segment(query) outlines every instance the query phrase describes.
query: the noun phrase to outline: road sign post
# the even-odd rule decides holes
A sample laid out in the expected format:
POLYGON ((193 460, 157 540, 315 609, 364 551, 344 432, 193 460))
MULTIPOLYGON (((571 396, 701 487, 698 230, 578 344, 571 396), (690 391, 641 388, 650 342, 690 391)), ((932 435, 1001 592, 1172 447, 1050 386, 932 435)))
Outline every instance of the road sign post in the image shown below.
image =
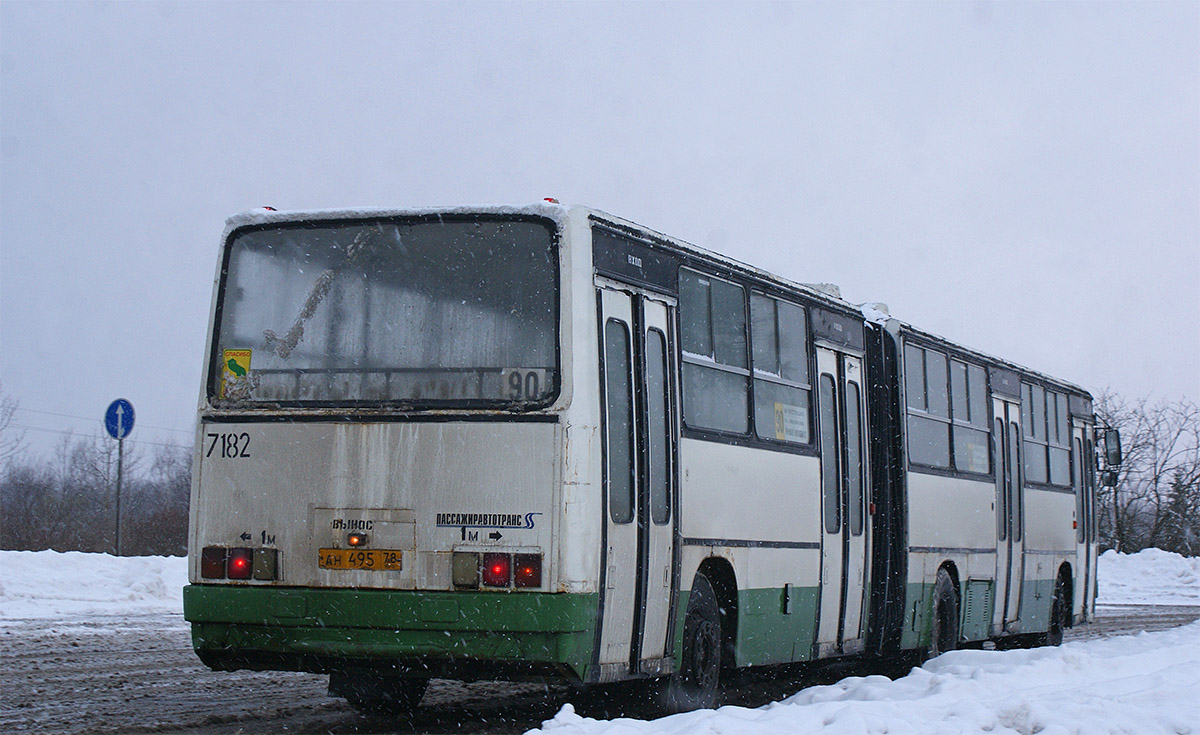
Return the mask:
POLYGON ((120 529, 120 503, 123 469, 123 442, 132 430, 134 423, 134 410, 132 404, 127 400, 122 398, 114 401, 109 405, 105 415, 105 427, 110 436, 118 441, 118 458, 115 494, 115 512, 114 555, 121 556, 120 529))

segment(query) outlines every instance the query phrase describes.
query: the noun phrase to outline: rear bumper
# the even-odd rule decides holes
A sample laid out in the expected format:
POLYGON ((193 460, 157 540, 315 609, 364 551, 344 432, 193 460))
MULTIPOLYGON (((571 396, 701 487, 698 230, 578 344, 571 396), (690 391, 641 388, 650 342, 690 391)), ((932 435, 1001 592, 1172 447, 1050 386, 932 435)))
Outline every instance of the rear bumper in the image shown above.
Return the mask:
POLYGON ((193 646, 203 662, 214 669, 296 670, 324 673, 349 667, 386 668, 422 675, 467 679, 546 677, 583 680, 592 656, 598 599, 595 594, 389 591, 218 585, 190 585, 184 588, 184 615, 192 625, 193 646))

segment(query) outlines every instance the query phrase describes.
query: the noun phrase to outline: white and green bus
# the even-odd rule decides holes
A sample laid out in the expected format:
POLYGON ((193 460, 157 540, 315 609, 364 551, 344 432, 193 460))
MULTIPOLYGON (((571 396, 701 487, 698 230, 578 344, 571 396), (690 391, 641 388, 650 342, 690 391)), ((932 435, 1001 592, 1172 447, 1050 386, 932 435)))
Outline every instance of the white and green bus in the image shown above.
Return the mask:
POLYGON ((185 612, 200 659, 215 669, 298 670, 330 674, 330 689, 365 711, 415 707, 429 679, 556 679, 582 684, 654 680, 674 710, 715 705, 721 676, 734 669, 852 656, 883 657, 993 642, 1000 647, 1059 641, 1063 630, 1094 615, 1096 554, 1095 487, 1120 456, 1116 435, 1097 427, 1089 394, 1079 387, 973 351, 841 299, 833 288, 794 283, 596 210, 547 202, 524 207, 296 212, 254 210, 231 218, 222 239, 196 441, 185 612))

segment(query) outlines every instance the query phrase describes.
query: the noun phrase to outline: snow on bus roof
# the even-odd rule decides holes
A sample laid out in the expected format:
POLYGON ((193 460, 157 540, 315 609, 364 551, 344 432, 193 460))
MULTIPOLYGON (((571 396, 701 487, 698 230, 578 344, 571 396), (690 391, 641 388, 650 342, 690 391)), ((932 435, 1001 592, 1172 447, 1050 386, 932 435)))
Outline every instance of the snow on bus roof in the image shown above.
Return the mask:
POLYGON ((1092 399, 1090 391, 1074 383, 1046 374, 1011 361, 978 351, 929 331, 920 329, 900 320, 893 320, 902 332, 914 335, 927 342, 945 346, 965 357, 973 358, 988 365, 1003 368, 1017 373, 1023 378, 1030 378, 1087 398, 1092 399))
POLYGON ((249 225, 270 224, 284 222, 374 218, 378 217, 476 215, 480 214, 549 216, 558 220, 569 207, 554 202, 544 200, 530 205, 514 206, 499 205, 430 207, 420 208, 391 208, 371 207, 337 208, 310 210, 279 210, 269 207, 259 207, 232 215, 226 221, 227 231, 249 225))

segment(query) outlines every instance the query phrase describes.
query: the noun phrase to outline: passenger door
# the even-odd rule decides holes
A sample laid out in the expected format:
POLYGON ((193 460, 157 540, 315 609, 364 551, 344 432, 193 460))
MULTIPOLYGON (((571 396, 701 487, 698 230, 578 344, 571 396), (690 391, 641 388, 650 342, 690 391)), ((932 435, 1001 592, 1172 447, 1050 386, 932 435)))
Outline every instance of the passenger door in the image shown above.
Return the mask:
POLYGON ((612 679, 624 670, 648 674, 669 674, 667 663, 671 615, 675 590, 674 565, 676 439, 674 359, 672 349, 674 306, 668 299, 605 280, 600 292, 604 424, 605 536, 600 663, 615 666, 612 679))
POLYGON ((993 612, 992 629, 994 634, 1005 632, 1019 619, 1024 565, 1024 503, 1020 453, 1021 449, 1020 404, 994 396, 993 448, 996 459, 995 485, 996 535, 997 552, 995 608, 993 612))
POLYGON ((864 595, 869 586, 868 547, 870 517, 866 511, 865 488, 869 486, 865 436, 866 414, 861 357, 824 347, 817 347, 819 448, 821 458, 822 512, 820 611, 816 644, 817 656, 857 653, 863 649, 864 595))
POLYGON ((1092 615, 1088 605, 1089 593, 1093 588, 1095 576, 1095 537, 1094 476, 1095 458, 1091 451, 1090 428, 1087 424, 1074 424, 1072 432, 1072 478, 1076 501, 1076 532, 1077 554, 1075 567, 1077 571, 1074 589, 1075 599, 1072 603, 1072 613, 1081 615, 1086 621, 1092 615))

